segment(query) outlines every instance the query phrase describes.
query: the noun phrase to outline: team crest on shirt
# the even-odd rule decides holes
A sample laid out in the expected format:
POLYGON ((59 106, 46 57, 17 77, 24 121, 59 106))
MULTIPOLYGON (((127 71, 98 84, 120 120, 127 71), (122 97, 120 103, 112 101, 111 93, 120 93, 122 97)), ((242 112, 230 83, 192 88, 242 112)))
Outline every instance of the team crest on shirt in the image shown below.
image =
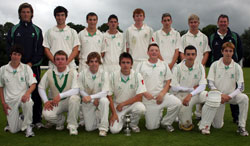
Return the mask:
POLYGON ((232 43, 232 40, 231 39, 228 41, 232 43))
POLYGON ((64 39, 69 40, 69 36, 65 36, 67 37, 64 39))
POLYGON ((218 78, 221 78, 221 75, 218 75, 218 78))
POLYGON ((198 79, 198 75, 196 73, 194 76, 194 79, 198 79))
POLYGON ((136 44, 136 39, 133 35, 132 40, 132 44, 136 44))
POLYGON ((176 43, 175 42, 174 38, 172 41, 172 44, 176 43))
POLYGON ((118 42, 118 46, 120 46, 120 42, 118 42))
POLYGON ((118 90, 119 90, 123 89, 119 86, 118 85, 118 90))
POLYGON ((36 37, 35 36, 35 33, 32 33, 32 38, 36 37))
POLYGON ((202 42, 200 42, 199 46, 202 46, 202 42))
POLYGON ((160 76, 163 76, 163 72, 161 70, 160 72, 160 76))
POLYGON ((185 80, 185 77, 183 75, 182 80, 185 80))
POLYGON ((147 32, 144 36, 146 39, 148 36, 147 32))
POLYGON ((24 82, 24 77, 22 77, 20 78, 21 82, 24 82))
POLYGON ((130 89, 134 89, 134 85, 132 84, 130 84, 130 89))
POLYGON ((100 89, 102 87, 102 83, 99 83, 98 86, 100 89))
POLYGON ((98 40, 98 44, 99 43, 102 41, 98 40))
POLYGON ((231 78, 234 79, 234 74, 231 74, 231 78))

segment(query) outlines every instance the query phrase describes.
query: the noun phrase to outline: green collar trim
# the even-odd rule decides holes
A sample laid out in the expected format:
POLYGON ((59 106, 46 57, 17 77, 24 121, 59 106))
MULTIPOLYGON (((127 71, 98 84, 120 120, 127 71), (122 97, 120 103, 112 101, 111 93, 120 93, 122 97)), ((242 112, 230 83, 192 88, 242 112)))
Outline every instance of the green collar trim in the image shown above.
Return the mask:
POLYGON ((13 70, 13 71, 14 76, 17 72, 17 70, 13 70))
POLYGON ((92 79, 95 80, 96 79, 96 75, 92 75, 92 79))
POLYGON ((55 72, 53 70, 53 77, 55 85, 59 92, 60 93, 63 91, 66 86, 67 82, 68 74, 65 75, 64 81, 62 86, 60 87, 58 84, 55 72))
POLYGON ((116 36, 115 35, 111 35, 111 37, 113 40, 116 36))
POLYGON ((187 69, 190 71, 194 70, 193 69, 193 67, 187 69))
POLYGON ((125 83, 130 80, 129 76, 126 81, 121 77, 121 81, 124 83, 125 83))
POLYGON ((96 31, 92 36, 88 31, 88 36, 92 37, 96 35, 96 31))
POLYGON ((153 64, 153 68, 157 67, 156 66, 156 64, 153 64))
POLYGON ((228 70, 229 68, 229 66, 225 66, 225 69, 228 70))

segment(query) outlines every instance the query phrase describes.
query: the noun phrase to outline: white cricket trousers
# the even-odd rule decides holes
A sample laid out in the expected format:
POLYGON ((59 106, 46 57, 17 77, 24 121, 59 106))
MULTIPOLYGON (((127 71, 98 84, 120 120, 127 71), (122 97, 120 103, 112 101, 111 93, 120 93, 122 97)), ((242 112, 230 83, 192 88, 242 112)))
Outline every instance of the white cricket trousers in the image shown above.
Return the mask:
POLYGON ((86 131, 92 131, 98 128, 100 130, 105 130, 106 132, 108 131, 109 123, 108 119, 109 113, 109 100, 105 97, 99 99, 99 104, 97 108, 92 102, 87 104, 83 102, 82 105, 82 110, 83 116, 85 123, 85 127, 86 131))
MULTIPOLYGON (((200 124, 199 129, 203 129, 206 127, 210 128, 211 124, 212 124, 214 128, 222 128, 224 124, 224 117, 225 107, 225 103, 223 104, 222 104, 218 107, 212 107, 205 104, 202 110, 202 119, 200 124)), ((228 102, 226 103, 232 104, 238 104, 239 106, 239 125, 237 126, 240 126, 244 128, 246 127, 246 123, 248 112, 249 103, 249 99, 247 95, 242 93, 240 94, 239 94, 228 102)))
POLYGON ((29 100, 30 101, 24 102, 26 103, 21 102, 21 98, 12 102, 9 102, 7 103, 11 110, 8 110, 7 121, 8 121, 9 129, 11 133, 15 133, 21 130, 23 131, 26 130, 27 126, 31 125, 32 123, 33 110, 33 106, 34 102, 32 101, 31 96, 29 100), (22 109, 22 113, 24 117, 24 119, 22 120, 20 119, 19 114, 19 109, 20 105, 22 109))
POLYGON ((141 117, 141 115, 145 114, 146 109, 143 103, 141 102, 136 102, 131 105, 123 107, 122 111, 120 112, 116 110, 116 108, 118 104, 114 104, 115 109, 118 116, 119 122, 117 122, 117 119, 114 123, 113 126, 110 126, 110 130, 112 134, 114 134, 118 133, 122 130, 124 122, 124 117, 125 115, 130 113, 131 115, 131 120, 130 127, 137 126, 141 117))
POLYGON ((63 113, 65 112, 69 112, 68 113, 67 119, 68 127, 72 127, 70 126, 77 128, 78 126, 78 121, 77 123, 79 111, 80 105, 80 97, 77 95, 73 95, 65 99, 60 101, 58 105, 58 106, 52 108, 54 109, 50 111, 43 109, 43 115, 46 120, 51 123, 56 124, 61 124, 62 120, 64 117, 63 113))
MULTIPOLYGON (((179 124, 183 125, 184 127, 188 127, 192 125, 192 112, 193 106, 199 103, 204 103, 206 98, 207 92, 208 91, 202 91, 202 92, 192 97, 190 101, 189 100, 189 105, 187 106, 182 105, 180 109, 179 115, 178 116, 179 120, 179 124)), ((179 94, 178 92, 176 96, 181 100, 182 103, 184 99, 189 93, 185 92, 180 92, 179 94)))
MULTIPOLYGON (((145 104, 146 109, 145 118, 146 123, 146 127, 148 130, 152 130, 156 129, 160 127, 160 124, 165 126, 168 125, 172 125, 175 119, 178 115, 181 105, 182 105, 180 100, 176 97, 175 96, 168 93, 162 98, 164 98, 162 103, 158 105, 156 102, 154 104, 150 103, 151 104, 145 104), (167 108, 167 113, 162 119, 162 116, 164 108, 167 108)), ((153 98, 152 100, 154 100, 153 98)))

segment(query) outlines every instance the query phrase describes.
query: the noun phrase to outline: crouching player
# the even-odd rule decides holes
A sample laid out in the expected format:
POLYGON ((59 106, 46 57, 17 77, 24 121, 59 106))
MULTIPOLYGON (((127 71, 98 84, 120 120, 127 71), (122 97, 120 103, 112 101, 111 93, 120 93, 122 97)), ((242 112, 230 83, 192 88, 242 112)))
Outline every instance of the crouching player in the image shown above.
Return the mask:
POLYGON ((83 116, 85 123, 85 129, 88 131, 92 131, 98 128, 99 130, 99 136, 106 136, 107 134, 108 129, 109 125, 108 119, 109 113, 109 101, 107 97, 107 94, 109 90, 109 81, 108 74, 101 69, 100 70, 101 58, 98 52, 92 52, 87 56, 87 61, 86 63, 89 67, 87 69, 80 72, 79 77, 78 83, 80 88, 80 94, 81 94, 83 98, 82 99, 83 103, 82 104, 82 110, 83 116))
POLYGON ((110 77, 110 91, 108 94, 108 98, 110 102, 111 113, 110 122, 110 129, 111 133, 118 133, 122 130, 124 122, 124 116, 127 114, 131 114, 131 121, 130 126, 132 130, 132 131, 137 133, 140 132, 140 127, 139 129, 138 125, 141 115, 145 113, 145 107, 141 101, 142 101, 142 95, 146 90, 141 74, 136 72, 131 69, 133 64, 133 60, 131 55, 128 53, 122 53, 119 58, 119 62, 121 69, 120 71, 113 72, 110 77))
POLYGON ((56 123, 56 130, 63 130, 64 128, 65 117, 63 113, 68 111, 67 121, 68 125, 67 126, 70 132, 70 135, 77 135, 78 133, 77 129, 78 125, 77 121, 78 117, 80 102, 80 98, 77 94, 79 93, 79 88, 77 82, 77 71, 74 69, 69 69, 67 65, 67 61, 68 57, 64 51, 60 50, 54 54, 55 69, 49 69, 43 76, 39 84, 38 89, 40 95, 44 103, 43 114, 44 118, 49 122, 46 125, 47 129, 56 123), (50 88, 49 93, 47 98, 46 91, 47 88, 50 88))
POLYGON ((160 51, 158 45, 156 44, 150 44, 148 48, 148 52, 147 52, 149 57, 148 61, 146 61, 139 63, 137 67, 137 71, 141 73, 145 82, 146 87, 148 91, 144 93, 143 100, 142 100, 146 108, 145 118, 146 122, 146 128, 150 130, 156 129, 160 127, 160 123, 163 127, 165 127, 167 131, 172 132, 175 130, 172 126, 173 121, 174 121, 178 114, 181 106, 181 102, 178 98, 171 94, 167 93, 170 87, 170 83, 172 78, 172 74, 167 64, 164 62, 158 59, 160 55, 160 51), (164 108, 167 108, 167 113, 162 119, 162 113, 164 108))
POLYGON ((23 54, 23 49, 19 46, 15 45, 11 48, 10 55, 11 61, 7 65, 0 67, 0 96, 3 107, 4 113, 6 114, 7 118, 8 125, 5 127, 5 131, 10 131, 11 133, 15 133, 21 130, 23 131, 26 130, 26 137, 30 137, 34 136, 31 125, 32 123, 33 110, 32 109, 34 104, 31 98, 31 94, 35 88, 37 82, 30 67, 27 65, 20 62, 23 54), (19 107, 21 106, 23 115, 19 115, 19 107))
POLYGON ((207 92, 203 90, 205 90, 207 82, 205 78, 205 71, 203 66, 200 62, 196 61, 195 60, 195 59, 197 55, 197 51, 195 47, 190 45, 184 49, 184 55, 185 59, 180 63, 177 66, 173 71, 173 78, 171 83, 172 89, 177 97, 181 100, 183 105, 182 106, 179 113, 178 118, 179 116, 179 125, 180 129, 187 131, 192 130, 193 126, 192 121, 192 110, 193 106, 199 103, 204 103, 207 92))
MULTIPOLYGON (((209 96, 202 110, 202 119, 199 128, 203 134, 210 134, 210 129, 211 123, 214 128, 222 128, 224 124, 223 120, 224 122, 225 103, 238 104, 240 109, 239 118, 238 130, 237 131, 240 135, 245 136, 249 135, 245 128, 246 127, 246 123, 248 112, 249 100, 247 95, 242 93, 244 89, 244 85, 243 72, 241 67, 236 63, 232 59, 232 58, 235 47, 232 42, 225 42, 222 47, 222 51, 223 57, 219 60, 215 62, 211 65, 207 79, 208 79, 209 88, 212 90, 217 90, 219 92, 219 96, 213 95, 215 96, 209 96)), ((215 92, 211 91, 209 92, 215 92)))

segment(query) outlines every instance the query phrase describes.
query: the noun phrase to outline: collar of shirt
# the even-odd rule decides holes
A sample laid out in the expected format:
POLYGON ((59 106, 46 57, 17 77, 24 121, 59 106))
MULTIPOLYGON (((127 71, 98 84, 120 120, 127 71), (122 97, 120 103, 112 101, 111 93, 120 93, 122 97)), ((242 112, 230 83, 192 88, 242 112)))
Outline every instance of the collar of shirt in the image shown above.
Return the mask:
POLYGON ((226 69, 234 67, 234 60, 232 59, 230 64, 228 66, 223 63, 223 58, 220 58, 218 62, 218 67, 221 68, 225 68, 226 69))
POLYGON ((198 66, 198 64, 195 60, 193 66, 190 68, 187 67, 185 63, 186 62, 185 58, 181 63, 181 68, 186 71, 191 71, 197 68, 198 66))
POLYGON ((199 29, 198 32, 196 35, 193 34, 189 31, 188 30, 187 35, 193 37, 197 37, 201 35, 202 34, 199 29))
POLYGON ((24 64, 20 63, 18 67, 15 69, 10 65, 11 61, 10 61, 7 66, 6 69, 8 72, 13 73, 14 71, 19 72, 23 70, 24 66, 24 64))
POLYGON ((97 28, 95 34, 91 36, 90 34, 89 36, 89 31, 88 33, 87 28, 86 28, 82 31, 84 31, 84 35, 90 37, 97 36, 95 35, 100 35, 101 33, 97 28))
POLYGON ((226 32, 224 35, 219 32, 219 30, 217 30, 217 32, 220 38, 223 39, 224 39, 224 38, 227 34, 226 32))
POLYGON ((61 76, 62 74, 66 74, 70 71, 68 67, 68 65, 65 70, 63 72, 59 72, 56 67, 52 70, 56 73, 54 74, 61 76))
POLYGON ((57 32, 61 32, 66 31, 70 29, 70 27, 66 25, 63 29, 60 29, 56 26, 54 26, 53 30, 57 32))
POLYGON ((172 27, 169 33, 166 33, 165 30, 164 32, 162 27, 161 31, 160 31, 163 36, 169 36, 173 34, 173 29, 172 27))
POLYGON ((152 62, 147 61, 147 65, 150 67, 154 68, 159 66, 160 60, 158 59, 159 60, 155 63, 150 63, 152 62))
POLYGON ((94 75, 88 68, 86 71, 86 77, 90 79, 93 79, 93 76, 95 76, 94 79, 98 78, 100 75, 100 69, 98 69, 98 70, 94 75))
POLYGON ((126 82, 133 78, 134 74, 134 70, 132 68, 130 71, 130 74, 126 76, 127 75, 125 75, 120 72, 120 76, 121 82, 127 83, 126 82), (125 76, 126 78, 127 79, 124 78, 125 76))
POLYGON ((105 33, 105 34, 107 37, 112 39, 115 38, 119 37, 121 34, 118 30, 116 34, 110 34, 108 31, 108 29, 105 33))
POLYGON ((25 27, 30 26, 32 25, 32 21, 28 22, 24 21, 20 21, 20 25, 27 26, 25 27))
POLYGON ((135 30, 142 30, 146 27, 146 24, 143 24, 141 28, 139 29, 137 27, 136 28, 134 24, 132 24, 132 28, 135 30))

